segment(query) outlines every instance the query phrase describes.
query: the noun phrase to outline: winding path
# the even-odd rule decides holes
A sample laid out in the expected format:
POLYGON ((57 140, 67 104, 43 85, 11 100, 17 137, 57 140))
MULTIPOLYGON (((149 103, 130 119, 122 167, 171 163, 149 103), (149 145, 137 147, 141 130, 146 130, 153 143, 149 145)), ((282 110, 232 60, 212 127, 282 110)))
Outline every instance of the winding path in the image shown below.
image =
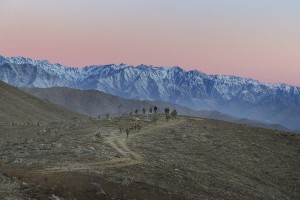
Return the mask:
POLYGON ((69 163, 60 165, 56 167, 46 168, 40 171, 41 173, 54 172, 76 171, 80 171, 96 169, 101 169, 117 167, 121 167, 139 164, 144 162, 142 156, 132 150, 128 147, 127 142, 133 138, 138 135, 149 134, 160 129, 164 128, 171 127, 184 121, 181 119, 176 120, 171 120, 168 122, 164 121, 157 124, 159 125, 149 125, 139 131, 141 132, 135 132, 129 135, 129 138, 124 137, 124 135, 119 135, 117 131, 112 131, 110 135, 106 137, 104 142, 108 144, 119 153, 123 156, 120 158, 114 158, 110 160, 106 161, 97 161, 85 163, 69 163))

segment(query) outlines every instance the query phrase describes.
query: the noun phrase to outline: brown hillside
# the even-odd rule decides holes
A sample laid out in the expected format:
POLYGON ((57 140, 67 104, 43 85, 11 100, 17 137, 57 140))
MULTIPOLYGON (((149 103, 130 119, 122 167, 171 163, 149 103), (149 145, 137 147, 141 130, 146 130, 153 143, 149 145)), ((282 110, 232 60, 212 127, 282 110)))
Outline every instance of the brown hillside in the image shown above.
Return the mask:
POLYGON ((167 122, 163 116, 158 116, 158 124, 143 119, 143 116, 114 118, 110 120, 94 120, 73 122, 69 123, 45 124, 39 127, 33 126, 15 126, 5 130, 0 126, 1 139, 0 144, 0 199, 103 199, 118 199, 179 200, 190 199, 194 200, 205 199, 242 199, 246 200, 263 199, 300 199, 299 185, 300 161, 299 153, 300 135, 230 123, 221 121, 181 116, 167 122), (132 130, 127 138, 125 133, 119 131, 119 126, 133 125, 135 121, 141 124, 141 130, 132 130))
POLYGON ((142 112, 143 108, 146 108, 146 113, 149 113, 149 108, 156 106, 158 107, 158 112, 163 112, 166 106, 172 109, 176 109, 181 115, 200 116, 199 112, 186 107, 177 105, 172 103, 157 101, 139 100, 127 99, 105 93, 100 91, 94 90, 82 90, 70 88, 60 87, 55 87, 53 88, 21 88, 25 91, 39 98, 47 100, 55 104, 60 105, 70 110, 84 114, 96 117, 99 115, 104 115, 107 113, 114 115, 128 114, 138 109, 140 115, 142 112))
POLYGON ((86 118, 84 115, 72 112, 60 106, 52 104, 48 101, 42 100, 31 95, 7 84, 0 81, 0 121, 2 124, 9 123, 23 123, 32 122, 36 123, 39 121, 41 122, 67 120, 82 119, 86 118))
POLYGON ((56 88, 23 88, 23 90, 39 98, 48 100, 53 103, 60 105, 70 110, 92 116, 105 115, 106 113, 115 114, 128 113, 138 108, 140 113, 144 107, 148 109, 152 106, 149 102, 143 101, 125 99, 98 91, 94 90, 81 90, 77 89, 54 87, 56 88))

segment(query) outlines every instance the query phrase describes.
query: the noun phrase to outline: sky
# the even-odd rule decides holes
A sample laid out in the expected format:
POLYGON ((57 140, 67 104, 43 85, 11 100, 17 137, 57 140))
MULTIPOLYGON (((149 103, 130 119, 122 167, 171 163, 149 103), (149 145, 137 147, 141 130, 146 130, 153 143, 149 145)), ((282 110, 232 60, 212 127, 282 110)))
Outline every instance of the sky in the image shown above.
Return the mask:
POLYGON ((82 67, 89 65, 114 64, 125 63, 131 65, 144 64, 158 66, 179 66, 187 70, 196 69, 205 73, 231 75, 252 78, 265 83, 285 83, 300 86, 300 0, 294 0, 153 0, 25 0, 0 0, 0 55, 7 56, 21 56, 36 59, 48 60, 53 63, 60 63, 67 66, 82 67))

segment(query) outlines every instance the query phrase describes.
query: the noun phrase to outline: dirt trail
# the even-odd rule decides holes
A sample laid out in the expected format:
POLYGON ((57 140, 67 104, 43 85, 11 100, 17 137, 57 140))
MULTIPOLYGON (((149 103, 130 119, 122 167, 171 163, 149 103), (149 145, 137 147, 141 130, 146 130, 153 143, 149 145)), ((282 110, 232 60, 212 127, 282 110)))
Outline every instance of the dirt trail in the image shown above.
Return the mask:
POLYGON ((138 162, 135 163, 134 161, 128 158, 117 158, 107 161, 100 161, 85 163, 70 163, 64 164, 60 166, 49 168, 44 169, 37 172, 45 173, 50 172, 56 172, 75 171, 81 171, 95 169, 101 169, 114 167, 118 167, 132 165, 138 163, 138 162))
POLYGON ((136 161, 143 162, 143 158, 138 154, 130 149, 127 144, 127 142, 131 140, 138 135, 151 134, 151 132, 157 131, 164 128, 171 127, 179 123, 183 122, 183 120, 171 120, 168 122, 164 121, 159 123, 156 125, 152 124, 147 126, 146 128, 142 128, 139 132, 134 132, 131 134, 129 134, 129 138, 126 138, 120 135, 107 137, 106 142, 111 146, 118 152, 123 156, 131 159, 136 161))
POLYGON ((147 134, 151 134, 151 132, 158 131, 164 128, 171 127, 179 123, 181 123, 185 120, 179 119, 175 120, 169 120, 169 122, 163 121, 158 123, 157 125, 151 124, 144 128, 143 128, 138 132, 134 132, 128 136, 129 138, 124 137, 124 135, 120 135, 117 130, 113 131, 106 137, 104 142, 108 144, 118 152, 122 155, 122 158, 114 158, 110 160, 106 161, 97 161, 85 163, 64 163, 59 166, 48 168, 39 171, 37 172, 44 173, 53 172, 76 171, 81 171, 95 169, 102 169, 116 167, 121 167, 138 164, 144 162, 142 156, 132 150, 128 147, 127 142, 131 140, 135 137, 139 135, 147 134))
POLYGON ((120 136, 115 136, 113 137, 109 137, 106 142, 118 152, 125 158, 129 159, 130 160, 135 164, 138 162, 143 162, 143 158, 138 154, 130 149, 127 145, 126 142, 129 140, 126 138, 124 138, 120 136))
POLYGON ((150 134, 153 132, 157 131, 160 129, 171 127, 179 123, 181 123, 185 121, 181 119, 177 119, 175 120, 169 120, 169 122, 163 121, 158 123, 157 125, 151 124, 144 128, 143 128, 138 132, 134 132, 131 134, 129 134, 129 138, 125 138, 124 136, 118 135, 118 132, 116 132, 112 135, 117 135, 115 136, 111 136, 107 137, 105 142, 107 143, 123 156, 125 160, 123 161, 118 162, 113 166, 106 166, 109 167, 123 167, 126 161, 126 165, 133 165, 144 162, 144 160, 141 155, 140 155, 132 150, 128 147, 127 142, 131 140, 135 137, 139 135, 150 134))

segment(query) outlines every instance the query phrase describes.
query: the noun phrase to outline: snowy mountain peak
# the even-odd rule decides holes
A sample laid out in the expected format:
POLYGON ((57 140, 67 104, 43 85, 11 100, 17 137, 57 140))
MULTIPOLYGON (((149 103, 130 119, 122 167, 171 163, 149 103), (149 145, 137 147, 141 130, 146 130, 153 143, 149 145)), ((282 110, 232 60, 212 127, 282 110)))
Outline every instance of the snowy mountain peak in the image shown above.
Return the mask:
POLYGON ((284 89, 288 91, 292 90, 298 87, 285 84, 264 84, 256 80, 248 78, 243 78, 235 76, 229 75, 208 75, 204 73, 197 70, 193 70, 187 71, 178 66, 168 67, 157 67, 155 66, 142 64, 137 66, 133 66, 122 63, 118 65, 113 64, 103 65, 93 65, 82 68, 67 67, 58 63, 54 64, 51 63, 47 60, 34 60, 30 58, 21 57, 5 57, 0 55, 0 63, 1 65, 5 63, 14 64, 28 64, 42 68, 52 71, 59 70, 64 71, 72 70, 85 71, 104 70, 101 68, 122 69, 127 68, 131 68, 136 71, 140 70, 153 71, 161 71, 179 73, 190 74, 194 76, 204 76, 212 80, 212 79, 217 80, 217 82, 237 84, 239 83, 243 84, 250 83, 254 85, 263 85, 269 88, 274 88, 278 89, 279 88, 284 89))
MULTIPOLYGON (((19 87, 38 87, 45 88, 57 86, 85 89, 94 89, 115 95, 127 98, 155 100, 159 100, 177 103, 195 109, 214 109, 223 112, 248 118, 253 118, 257 119, 259 115, 250 113, 258 110, 262 112, 268 112, 273 114, 268 120, 277 123, 281 123, 278 116, 284 111, 284 116, 293 112, 299 112, 300 117, 300 88, 284 84, 264 84, 256 80, 234 76, 214 75, 210 75, 194 70, 187 71, 177 66, 173 67, 162 67, 148 66, 143 64, 136 67, 124 64, 117 65, 113 64, 99 66, 95 65, 82 68, 71 68, 58 64, 52 64, 45 60, 34 60, 22 57, 13 57, 11 58, 0 56, 0 80, 19 87), (236 110, 237 106, 241 109, 236 110)), ((300 130, 300 123, 294 123, 299 125, 300 130)))
POLYGON ((60 68, 72 68, 67 66, 62 65, 59 63, 52 64, 47 60, 34 60, 30 58, 20 57, 22 56, 16 57, 5 57, 0 55, 0 62, 1 64, 1 60, 4 63, 19 64, 30 64, 34 66, 42 67, 46 67, 53 68, 53 67, 60 68))
POLYGON ((125 68, 129 66, 123 63, 121 63, 121 65, 120 63, 118 67, 121 68, 125 68))

